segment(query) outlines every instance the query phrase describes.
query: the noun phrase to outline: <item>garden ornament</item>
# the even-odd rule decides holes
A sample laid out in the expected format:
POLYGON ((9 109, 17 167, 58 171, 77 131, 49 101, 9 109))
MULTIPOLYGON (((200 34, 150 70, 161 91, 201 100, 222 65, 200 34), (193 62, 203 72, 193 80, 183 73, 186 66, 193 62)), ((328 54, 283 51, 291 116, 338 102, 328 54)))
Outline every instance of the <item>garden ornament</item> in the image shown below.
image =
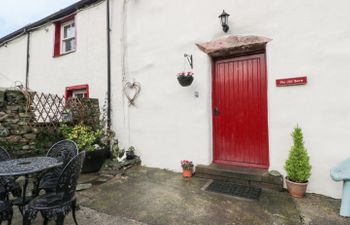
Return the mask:
POLYGON ((346 217, 350 217, 350 158, 342 162, 338 165, 335 167, 331 169, 330 174, 333 180, 336 181, 343 181, 343 191, 341 203, 340 215, 346 217))
POLYGON ((119 153, 117 159, 118 162, 124 162, 126 160, 126 156, 125 151, 123 148, 119 153))
POLYGON ((125 85, 123 90, 125 95, 129 102, 129 105, 135 105, 135 100, 138 96, 141 90, 141 86, 140 83, 136 82, 127 82, 125 85))
POLYGON ((118 162, 123 162, 127 160, 131 160, 135 158, 136 157, 135 154, 135 148, 132 146, 130 147, 125 151, 123 148, 119 153, 117 159, 118 162))

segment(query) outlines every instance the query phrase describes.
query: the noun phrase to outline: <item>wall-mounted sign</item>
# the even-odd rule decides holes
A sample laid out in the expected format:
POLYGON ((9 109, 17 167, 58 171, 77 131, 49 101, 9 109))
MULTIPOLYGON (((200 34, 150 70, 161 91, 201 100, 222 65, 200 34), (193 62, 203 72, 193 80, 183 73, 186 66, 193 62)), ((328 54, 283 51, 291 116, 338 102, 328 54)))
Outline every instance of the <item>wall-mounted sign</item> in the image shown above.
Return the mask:
POLYGON ((278 79, 276 81, 276 86, 279 87, 288 86, 301 85, 305 85, 307 82, 307 77, 305 76, 303 77, 296 77, 292 78, 278 79))

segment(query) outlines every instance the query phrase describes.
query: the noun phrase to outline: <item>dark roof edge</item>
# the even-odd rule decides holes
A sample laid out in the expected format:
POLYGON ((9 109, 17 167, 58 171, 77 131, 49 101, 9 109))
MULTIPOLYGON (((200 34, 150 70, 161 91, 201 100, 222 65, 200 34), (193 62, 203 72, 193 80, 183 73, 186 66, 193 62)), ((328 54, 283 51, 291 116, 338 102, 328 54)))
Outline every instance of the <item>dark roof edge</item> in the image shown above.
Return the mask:
POLYGON ((42 19, 32 23, 17 30, 1 38, 0 39, 0 46, 12 39, 26 32, 26 31, 31 29, 45 24, 51 21, 53 21, 69 15, 72 14, 78 10, 94 4, 95 3, 100 2, 105 0, 81 0, 71 5, 52 14, 42 19))

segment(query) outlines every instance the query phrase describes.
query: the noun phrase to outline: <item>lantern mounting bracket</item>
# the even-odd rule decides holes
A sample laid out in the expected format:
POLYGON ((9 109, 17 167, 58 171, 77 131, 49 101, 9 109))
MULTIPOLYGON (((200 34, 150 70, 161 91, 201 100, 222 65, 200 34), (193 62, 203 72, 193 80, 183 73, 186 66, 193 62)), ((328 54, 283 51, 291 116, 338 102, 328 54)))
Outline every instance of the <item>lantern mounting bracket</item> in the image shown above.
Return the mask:
POLYGON ((192 54, 190 55, 189 55, 185 53, 184 56, 187 60, 191 68, 192 70, 193 68, 193 58, 192 54))

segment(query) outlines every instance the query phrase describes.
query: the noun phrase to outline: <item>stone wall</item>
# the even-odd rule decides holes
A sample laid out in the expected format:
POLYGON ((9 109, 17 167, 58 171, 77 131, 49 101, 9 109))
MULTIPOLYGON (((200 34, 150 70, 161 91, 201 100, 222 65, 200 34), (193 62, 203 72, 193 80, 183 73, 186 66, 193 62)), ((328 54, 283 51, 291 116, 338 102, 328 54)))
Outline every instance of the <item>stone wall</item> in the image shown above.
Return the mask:
POLYGON ((4 89, 0 90, 0 145, 6 148, 11 154, 16 156, 27 155, 32 155, 36 150, 36 145, 35 141, 37 134, 37 130, 30 127, 30 121, 32 117, 31 112, 28 108, 27 104, 27 100, 25 96, 21 91, 17 90, 4 89))

